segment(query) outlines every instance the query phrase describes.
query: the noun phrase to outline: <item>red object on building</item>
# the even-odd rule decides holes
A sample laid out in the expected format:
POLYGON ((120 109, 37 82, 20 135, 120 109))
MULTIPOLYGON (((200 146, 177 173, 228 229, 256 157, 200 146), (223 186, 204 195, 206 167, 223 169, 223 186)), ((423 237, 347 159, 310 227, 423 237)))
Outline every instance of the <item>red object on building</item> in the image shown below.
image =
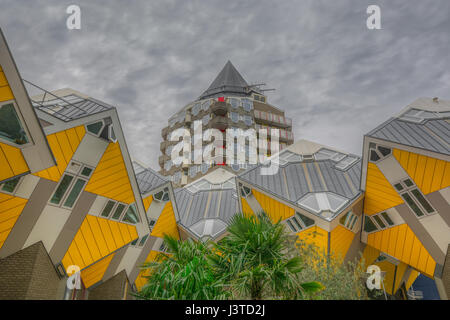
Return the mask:
POLYGON ((225 102, 225 98, 223 97, 218 97, 218 101, 221 102, 225 102))

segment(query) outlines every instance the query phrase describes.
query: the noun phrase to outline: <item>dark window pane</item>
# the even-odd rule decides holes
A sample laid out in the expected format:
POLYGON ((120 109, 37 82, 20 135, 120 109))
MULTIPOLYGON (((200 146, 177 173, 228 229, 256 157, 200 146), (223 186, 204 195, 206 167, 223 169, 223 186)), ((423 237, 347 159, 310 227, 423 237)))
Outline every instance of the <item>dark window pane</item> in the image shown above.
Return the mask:
POLYGON ((373 216, 373 217, 377 223, 381 228, 385 228, 386 226, 378 216, 373 216))
POLYGON ((378 228, 376 226, 368 216, 365 216, 364 219, 364 231, 367 232, 372 232, 378 230, 378 228))
POLYGON ((306 227, 308 227, 314 224, 315 222, 314 220, 308 217, 307 217, 304 215, 297 212, 296 211, 296 215, 302 220, 306 227))
POLYGON ((350 214, 348 211, 348 213, 341 217, 339 221, 341 224, 345 226, 346 220, 349 214, 350 214))
POLYGON ((72 208, 75 202, 75 201, 81 192, 86 182, 85 181, 81 179, 77 179, 65 202, 64 201, 64 206, 71 208, 72 208))
POLYGON ((143 237, 142 238, 139 243, 139 246, 143 246, 148 237, 148 235, 146 235, 143 237))
POLYGON ((101 216, 105 217, 109 217, 110 214, 115 204, 115 202, 113 201, 108 201, 108 202, 104 208, 102 212, 101 216))
POLYGON ((424 214, 417 205, 414 201, 410 196, 408 193, 405 193, 401 195, 402 197, 405 201, 418 217, 423 216, 424 214))
POLYGON ((407 180, 404 180, 405 185, 408 187, 409 187, 413 186, 413 182, 409 179, 405 179, 407 180))
POLYGON ((89 177, 93 170, 91 169, 92 168, 84 167, 81 173, 81 175, 88 177, 89 177))
POLYGON ((132 246, 136 245, 136 244, 138 240, 139 239, 136 239, 130 243, 132 244, 130 245, 134 245, 132 246))
POLYGON ((296 232, 297 231, 296 228, 295 229, 291 221, 289 220, 287 220, 287 223, 291 230, 291 231, 296 232))
POLYGON ((399 191, 403 190, 403 186, 399 183, 398 183, 394 185, 397 190, 399 191))
POLYGON ((390 226, 394 225, 394 223, 387 213, 388 212, 382 212, 381 214, 384 219, 390 226))
POLYGON ((430 204, 419 191, 418 189, 414 189, 410 191, 413 195, 419 202, 427 212, 427 213, 431 213, 434 212, 434 211, 430 204))
POLYGON ((136 212, 135 205, 133 204, 129 206, 122 221, 134 224, 139 222, 139 220, 138 216, 136 212))
POLYGON ((299 222, 297 221, 295 217, 294 216, 291 220, 291 222, 292 222, 294 226, 297 231, 303 229, 303 228, 299 222))
POLYGON ((120 218, 122 214, 124 209, 125 209, 126 205, 119 203, 112 217, 112 219, 115 219, 116 220, 120 218))
POLYGON ((378 145, 378 149, 380 153, 384 156, 386 156, 390 154, 391 153, 391 149, 385 147, 379 146, 378 145))
POLYGON ((376 150, 371 150, 370 153, 370 160, 373 161, 378 161, 380 158, 376 152, 374 151, 376 150))
POLYGON ((99 121, 101 122, 97 122, 87 125, 87 130, 92 133, 97 135, 100 131, 103 126, 103 122, 99 121))
POLYGON ((28 142, 28 139, 19 119, 13 104, 7 104, 0 107, 0 137, 5 139, 9 141, 20 145, 28 142))
POLYGON ((161 191, 157 193, 154 195, 154 197, 155 199, 161 201, 164 193, 165 192, 161 191))
POLYGON ((1 189, 4 191, 11 193, 14 192, 15 189, 20 180, 20 177, 13 179, 8 181, 4 183, 3 184, 1 189))
POLYGON ((152 219, 152 220, 149 221, 149 226, 152 227, 155 225, 156 221, 152 219))
POLYGON ((73 179, 73 176, 68 175, 64 175, 59 185, 50 201, 51 203, 55 204, 59 204, 64 196, 64 195, 73 179))
POLYGON ((169 194, 165 192, 163 197, 163 201, 169 201, 169 194))

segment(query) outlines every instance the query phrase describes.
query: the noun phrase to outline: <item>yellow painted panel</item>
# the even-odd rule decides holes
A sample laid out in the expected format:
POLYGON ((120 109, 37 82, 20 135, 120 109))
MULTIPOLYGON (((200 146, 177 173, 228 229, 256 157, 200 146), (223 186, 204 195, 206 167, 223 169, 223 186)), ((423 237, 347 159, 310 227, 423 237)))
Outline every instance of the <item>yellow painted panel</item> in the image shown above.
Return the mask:
POLYGON ((378 168, 374 163, 369 162, 368 164, 365 196, 364 205, 364 214, 371 215, 403 203, 403 201, 389 182, 378 168))
POLYGON ((14 96, 9 86, 7 85, 8 86, 4 86, 0 87, 0 102, 7 101, 14 99, 14 96))
POLYGON ((316 226, 314 226, 298 233, 297 234, 299 239, 304 241, 307 244, 312 244, 316 246, 320 249, 327 253, 328 249, 328 232, 316 226))
POLYGON ((380 250, 389 255, 394 257, 404 263, 408 264, 414 268, 427 275, 432 277, 434 272, 435 262, 429 253, 407 224, 402 224, 391 228, 368 234, 368 245, 380 250), (389 243, 387 247, 382 243, 388 238, 389 243), (390 242, 397 242, 394 244, 390 242))
POLYGON ((280 220, 284 220, 294 215, 296 210, 280 202, 253 189, 252 192, 254 196, 262 208, 265 213, 270 217, 273 222, 276 222, 280 220))
POLYGON ((450 186, 450 162, 429 157, 398 149, 394 149, 393 154, 400 164, 414 181, 424 194, 427 194, 450 186), (404 158, 409 158, 409 162, 405 163, 404 158))
POLYGON ((0 71, 0 87, 2 87, 8 85, 8 82, 5 75, 3 71, 0 71))
POLYGON ((35 173, 37 176, 57 182, 60 180, 62 174, 66 169, 68 163, 69 163, 81 141, 84 136, 85 132, 84 126, 80 126, 68 129, 63 131, 48 135, 47 140, 54 156, 56 160, 56 166, 51 167, 47 169, 35 173))
POLYGON ((144 199, 143 200, 143 201, 144 206, 146 213, 151 204, 153 200, 153 198, 151 194, 150 196, 149 196, 144 199))
POLYGON ((110 143, 107 148, 95 170, 85 189, 87 191, 122 202, 129 204, 136 201, 135 200, 133 192, 120 148, 119 143, 110 143))
POLYGON ((173 210, 172 203, 169 201, 165 206, 160 215, 151 233, 152 236, 158 237, 162 237, 166 234, 175 238, 179 240, 179 234, 177 225, 174 212, 173 210))
POLYGON ((382 272, 386 272, 383 283, 385 289, 388 294, 393 294, 393 289, 392 291, 394 282, 395 270, 396 266, 388 261, 384 260, 384 261, 373 263, 378 266, 379 266, 382 272))
POLYGON ((115 253, 109 255, 103 259, 99 261, 85 269, 81 271, 81 276, 83 283, 86 288, 88 288, 100 281, 103 277, 109 265, 115 254, 115 253))
POLYGON ((408 265, 404 263, 400 262, 397 266, 395 281, 394 293, 396 293, 400 286, 400 284, 404 276, 404 275, 408 268, 408 265))
POLYGON ((66 269, 70 263, 78 266, 82 269, 100 260, 126 244, 137 238, 137 232, 136 227, 122 223, 94 216, 88 214, 77 232, 62 261, 66 269), (125 242, 122 235, 126 232, 127 235, 126 240, 130 240, 125 242), (136 236, 131 240, 131 235, 136 236))
POLYGON ((14 174, 9 164, 8 160, 3 152, 1 148, 0 149, 0 169, 1 167, 0 174, 0 180, 3 180, 8 179, 14 176, 14 174))
MULTIPOLYGON (((19 175, 23 173, 28 172, 29 170, 28 166, 24 158, 20 149, 3 143, 0 143, 0 147, 2 150, 9 164, 9 166, 12 170, 14 175, 19 175)), ((3 168, 2 166, 2 170, 3 172, 3 168)))
MULTIPOLYGON (((135 284, 139 292, 142 288, 146 283, 147 281, 147 279, 143 277, 150 275, 148 270, 141 270, 138 275, 137 280, 136 278, 135 284)), ((149 262, 154 261, 159 253, 158 251, 150 251, 145 261, 145 262, 149 262)))
POLYGON ((246 216, 251 216, 255 214, 248 203, 245 198, 241 197, 242 209, 242 213, 246 216))
POLYGON ((8 236, 26 204, 28 200, 22 198, 0 193, 0 248, 3 246, 4 242, 8 236))
POLYGON ((409 277, 405 284, 406 290, 408 290, 415 281, 418 276, 419 276, 419 272, 416 270, 411 270, 410 276, 409 277))
POLYGON ((330 253, 337 257, 344 258, 354 238, 355 234, 341 225, 340 224, 330 232, 330 253))

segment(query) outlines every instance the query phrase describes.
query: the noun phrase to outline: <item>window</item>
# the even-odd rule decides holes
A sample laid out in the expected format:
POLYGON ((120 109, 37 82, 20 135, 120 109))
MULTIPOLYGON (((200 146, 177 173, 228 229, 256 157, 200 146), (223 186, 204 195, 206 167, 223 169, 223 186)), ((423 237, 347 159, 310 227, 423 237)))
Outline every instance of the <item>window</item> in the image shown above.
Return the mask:
POLYGON ((253 101, 252 101, 249 99, 244 98, 244 99, 240 100, 242 101, 242 107, 243 107, 245 111, 250 112, 253 108, 253 101))
POLYGON ((71 183, 74 178, 72 175, 64 174, 64 175, 61 181, 53 195, 50 201, 53 204, 60 204, 65 194, 71 183))
POLYGON ((364 231, 369 233, 374 231, 378 230, 377 226, 375 225, 369 216, 364 216, 364 231))
POLYGON ((353 230, 354 227, 358 219, 358 217, 351 211, 349 211, 349 212, 342 216, 339 221, 341 225, 342 225, 351 230, 353 230))
POLYGON ((327 149, 323 148, 314 154, 315 159, 318 160, 327 160, 329 159, 333 161, 337 162, 341 160, 346 157, 346 155, 342 153, 327 149))
POLYGON ((352 156, 348 155, 340 161, 335 165, 336 168, 342 170, 346 170, 351 166, 358 161, 359 158, 355 156, 352 156))
POLYGON ((167 201, 169 201, 170 197, 169 196, 169 190, 167 187, 162 190, 154 194, 153 197, 156 200, 160 202, 167 201))
POLYGON ((156 220, 152 219, 149 219, 149 228, 152 229, 156 223, 156 220))
POLYGON ((202 125, 207 125, 210 119, 210 114, 206 114, 202 119, 202 125))
POLYGON ((116 143, 117 141, 117 137, 116 137, 114 129, 112 124, 111 123, 108 127, 108 139, 113 142, 116 143))
POLYGON ((168 248, 166 244, 164 243, 166 242, 163 242, 160 247, 159 250, 159 251, 164 252, 166 252, 168 248))
POLYGON ((409 207, 415 214, 418 217, 422 217, 426 214, 431 214, 436 213, 434 209, 415 184, 412 180, 408 178, 394 184, 394 186, 397 191, 409 207))
POLYGON ((246 186, 245 186, 241 184, 239 184, 240 186, 241 195, 245 198, 246 198, 252 193, 251 189, 246 186))
POLYGON ((71 208, 73 207, 75 202, 78 198, 86 183, 86 180, 85 180, 78 178, 74 184, 63 205, 63 207, 71 208))
POLYGON ((139 218, 136 209, 135 204, 131 204, 128 208, 122 220, 123 222, 127 222, 133 224, 135 224, 139 222, 139 218))
POLYGON ((384 219, 389 225, 389 226, 393 226, 394 224, 394 223, 390 217, 387 212, 382 212, 381 215, 384 219))
POLYGON ((10 142, 20 145, 27 143, 29 140, 25 131, 23 127, 13 104, 11 103, 0 106, 0 137, 10 142))
POLYGON ((108 200, 107 204, 105 206, 102 211, 101 216, 107 218, 108 218, 114 206, 115 206, 116 202, 111 200, 108 200))
POLYGON ((112 214, 112 219, 119 220, 123 212, 127 205, 120 203, 116 206, 116 208, 113 215, 112 214))
POLYGON ((326 212, 330 212, 335 213, 337 212, 348 203, 348 199, 336 194, 329 192, 318 192, 314 193, 310 193, 306 195, 297 202, 299 205, 316 213, 326 212))
POLYGON ((0 185, 1 189, 1 191, 9 193, 11 193, 11 194, 15 192, 19 183, 21 179, 21 177, 17 177, 17 178, 12 179, 0 185))
POLYGON ((244 118, 244 122, 247 126, 251 126, 253 124, 253 120, 251 116, 245 115, 244 118))
POLYGON ((239 114, 235 112, 231 112, 230 115, 231 120, 236 123, 239 121, 239 114))
POLYGON ((201 109, 201 104, 199 103, 195 103, 195 105, 193 106, 191 111, 193 116, 197 116, 201 109))
POLYGON ((141 247, 144 245, 148 237, 148 233, 147 235, 143 236, 139 242, 138 246, 141 247))
POLYGON ((93 134, 98 136, 100 134, 101 130, 102 129, 104 125, 103 121, 99 121, 86 125, 86 127, 87 131, 93 134))
POLYGON ((391 150, 390 148, 378 145, 372 142, 370 143, 369 144, 369 157, 370 161, 375 162, 379 161, 379 160, 384 158, 390 155, 391 154, 391 150))
POLYGON ((391 218, 387 212, 382 212, 369 216, 371 217, 367 216, 364 218, 366 219, 365 224, 364 231, 369 232, 385 229, 395 225, 394 221, 391 218), (366 228, 366 224, 368 229, 372 231, 367 231, 366 228))
POLYGON ((66 208, 72 208, 75 204, 84 188, 87 183, 88 179, 93 173, 93 169, 82 164, 77 162, 71 161, 66 170, 56 190, 48 203, 55 205, 61 205, 66 208))
POLYGON ((298 212, 296 212, 294 216, 286 220, 287 225, 288 225, 293 232, 298 232, 315 224, 314 220, 298 212))
POLYGON ((202 109, 205 111, 207 111, 209 108, 211 104, 211 102, 212 101, 208 100, 202 103, 202 109))
POLYGON ((239 100, 235 98, 229 98, 229 102, 234 109, 238 108, 240 103, 239 104, 239 100))
POLYGON ((383 222, 379 216, 375 215, 374 214, 373 218, 381 229, 387 228, 386 227, 386 226, 383 222))

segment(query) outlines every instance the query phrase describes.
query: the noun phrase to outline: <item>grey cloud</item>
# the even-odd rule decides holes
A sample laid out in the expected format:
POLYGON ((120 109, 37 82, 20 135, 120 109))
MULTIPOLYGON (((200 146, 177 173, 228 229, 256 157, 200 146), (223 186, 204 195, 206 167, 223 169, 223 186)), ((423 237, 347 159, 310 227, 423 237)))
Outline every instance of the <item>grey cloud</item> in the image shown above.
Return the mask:
POLYGON ((61 87, 71 87, 117 106, 131 155, 156 168, 159 154, 160 132, 167 123, 168 117, 202 93, 229 58, 249 83, 263 81, 277 90, 269 95, 269 102, 286 110, 287 115, 293 118, 296 139, 305 138, 355 153, 361 154, 362 135, 420 96, 437 96, 448 99, 450 75, 449 60, 450 1, 437 1, 376 1, 382 9, 382 30, 370 31, 365 27, 366 7, 374 1, 349 0, 336 2, 311 0, 305 1, 221 1, 215 0, 103 1, 3 0, 0 4, 0 22, 23 77, 51 90, 61 87), (80 4, 82 11, 82 30, 70 31, 65 28, 65 8, 72 3, 80 4))

